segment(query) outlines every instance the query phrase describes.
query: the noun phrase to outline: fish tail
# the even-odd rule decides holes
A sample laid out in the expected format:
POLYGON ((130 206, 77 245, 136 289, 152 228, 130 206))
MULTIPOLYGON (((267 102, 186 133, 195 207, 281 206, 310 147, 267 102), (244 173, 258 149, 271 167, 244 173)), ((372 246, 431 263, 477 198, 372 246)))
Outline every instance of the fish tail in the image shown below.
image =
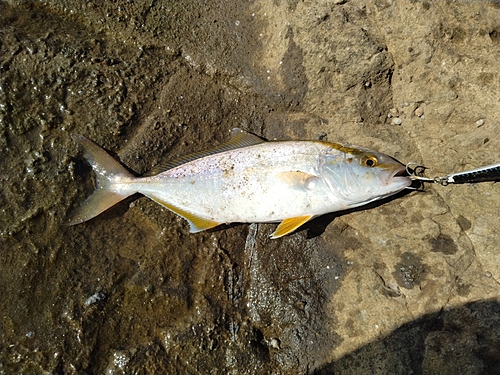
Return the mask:
POLYGON ((71 213, 67 223, 69 225, 73 225, 85 222, 93 218, 122 200, 135 193, 133 190, 123 189, 123 183, 127 180, 131 180, 135 177, 130 173, 117 161, 99 146, 82 135, 76 134, 71 134, 72 138, 84 147, 84 156, 87 161, 92 167, 96 177, 96 189, 78 208, 71 213), (117 188, 117 183, 120 183, 120 189, 117 188))

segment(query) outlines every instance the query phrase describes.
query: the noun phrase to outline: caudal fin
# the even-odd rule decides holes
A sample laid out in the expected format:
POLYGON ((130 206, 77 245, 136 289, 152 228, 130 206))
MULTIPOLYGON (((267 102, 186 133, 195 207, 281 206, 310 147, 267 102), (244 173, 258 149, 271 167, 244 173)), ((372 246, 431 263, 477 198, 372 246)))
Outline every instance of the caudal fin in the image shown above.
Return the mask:
POLYGON ((88 163, 91 165, 96 176, 96 189, 75 211, 71 213, 67 225, 74 225, 84 222, 93 218, 125 198, 135 193, 135 191, 118 191, 115 184, 119 183, 123 187, 123 183, 135 177, 130 173, 119 163, 100 147, 82 135, 76 134, 71 134, 72 138, 84 146, 84 156, 88 163))

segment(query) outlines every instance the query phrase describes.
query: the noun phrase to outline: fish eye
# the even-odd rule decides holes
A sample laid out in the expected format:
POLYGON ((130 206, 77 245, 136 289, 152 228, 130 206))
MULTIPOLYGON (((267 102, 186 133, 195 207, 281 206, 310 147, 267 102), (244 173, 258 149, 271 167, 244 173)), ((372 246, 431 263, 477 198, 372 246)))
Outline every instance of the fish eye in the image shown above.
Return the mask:
POLYGON ((373 167, 377 166, 378 162, 377 158, 374 156, 368 156, 362 159, 362 165, 368 167, 373 167))

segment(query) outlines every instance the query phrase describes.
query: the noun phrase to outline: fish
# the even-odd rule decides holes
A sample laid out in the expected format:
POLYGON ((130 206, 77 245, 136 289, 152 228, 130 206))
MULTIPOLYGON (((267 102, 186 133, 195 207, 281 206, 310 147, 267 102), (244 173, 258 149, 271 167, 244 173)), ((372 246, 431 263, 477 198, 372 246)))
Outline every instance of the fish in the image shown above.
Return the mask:
POLYGON ((83 146, 83 156, 94 170, 96 189, 69 217, 67 224, 74 225, 88 221, 127 197, 139 193, 151 199, 189 222, 191 234, 224 224, 237 223, 280 223, 270 238, 278 238, 293 232, 310 220, 324 214, 354 208, 395 194, 410 186, 412 181, 406 174, 405 166, 388 155, 361 147, 318 140, 303 140, 267 141, 255 135, 236 128, 228 141, 211 150, 195 153, 158 165, 142 176, 137 176, 129 171, 99 146, 81 134, 72 134, 72 138, 83 146))

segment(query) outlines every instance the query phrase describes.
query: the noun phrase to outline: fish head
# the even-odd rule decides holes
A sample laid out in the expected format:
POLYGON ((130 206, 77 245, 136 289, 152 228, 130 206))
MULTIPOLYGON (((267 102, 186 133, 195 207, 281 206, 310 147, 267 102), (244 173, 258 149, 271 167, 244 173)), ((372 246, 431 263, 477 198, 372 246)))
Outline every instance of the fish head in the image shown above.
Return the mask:
POLYGON ((408 187, 413 181, 405 174, 406 170, 405 166, 393 158, 385 154, 356 146, 346 146, 338 144, 331 144, 330 148, 326 149, 320 158, 319 168, 320 174, 334 196, 341 199, 347 208, 356 207, 394 194, 408 187))

